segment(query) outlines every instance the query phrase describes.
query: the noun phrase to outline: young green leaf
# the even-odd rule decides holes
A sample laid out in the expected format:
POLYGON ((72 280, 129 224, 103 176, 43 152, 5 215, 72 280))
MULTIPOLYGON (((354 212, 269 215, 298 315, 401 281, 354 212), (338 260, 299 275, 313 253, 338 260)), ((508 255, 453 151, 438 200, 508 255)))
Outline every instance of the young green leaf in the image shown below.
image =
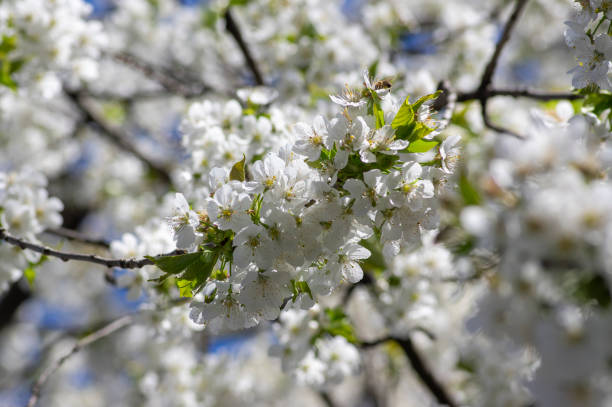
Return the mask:
POLYGON ((443 92, 440 90, 438 90, 432 94, 422 96, 413 104, 412 105, 412 110, 416 112, 426 101, 435 99, 443 92))
POLYGON ((466 205, 479 205, 481 202, 481 198, 476 188, 472 184, 468 178, 464 175, 462 175, 459 180, 459 187, 460 193, 466 205))
POLYGON ((230 180, 241 181, 241 182, 245 181, 245 165, 246 157, 247 156, 243 155, 243 159, 233 165, 230 171, 230 175, 229 176, 230 180))
POLYGON ((163 271, 168 274, 178 274, 185 270, 188 266, 197 261, 201 257, 202 253, 200 252, 196 252, 194 253, 190 253, 178 255, 170 256, 161 256, 157 257, 147 256, 147 258, 154 262, 155 265, 163 271))
POLYGON ((421 139, 411 142, 405 151, 411 153, 423 153, 428 151, 440 144, 440 141, 436 140, 426 140, 421 139))
POLYGON ((396 114, 391 124, 392 128, 397 130, 401 127, 407 126, 411 125, 414 121, 415 116, 414 111, 412 107, 409 102, 409 96, 408 96, 396 114))
POLYGON ((377 129, 382 128, 385 124, 384 117, 384 113, 379 103, 375 102, 373 104, 373 113, 376 119, 376 127, 377 129))

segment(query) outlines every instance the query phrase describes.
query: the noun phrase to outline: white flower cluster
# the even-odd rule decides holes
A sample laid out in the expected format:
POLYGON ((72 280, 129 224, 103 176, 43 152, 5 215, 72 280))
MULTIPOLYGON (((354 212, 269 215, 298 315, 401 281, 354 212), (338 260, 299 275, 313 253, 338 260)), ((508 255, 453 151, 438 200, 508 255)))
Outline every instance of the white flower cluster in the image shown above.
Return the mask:
POLYGON ((474 182, 482 188, 485 201, 479 206, 467 206, 460 215, 462 224, 476 239, 475 244, 482 250, 491 251, 500 255, 496 274, 489 293, 483 298, 477 319, 489 333, 501 338, 510 337, 519 345, 535 346, 542 357, 542 365, 548 372, 536 377, 536 392, 548 392, 547 397, 560 400, 578 396, 570 393, 579 388, 593 400, 598 400, 601 395, 596 378, 609 373, 598 361, 600 354, 610 352, 609 345, 605 351, 595 351, 588 357, 584 354, 606 327, 610 317, 603 310, 609 305, 612 282, 612 216, 612 188, 610 176, 612 146, 606 124, 592 114, 574 117, 565 128, 541 124, 532 132, 527 140, 499 140, 495 154, 488 161, 488 169, 474 182), (560 375, 548 373, 560 355, 564 361, 586 357, 583 374, 560 375))
POLYGON ((106 45, 107 40, 101 23, 97 21, 87 21, 83 19, 91 12, 92 6, 80 0, 7 0, 0 3, 0 25, 3 75, 1 83, 14 88, 24 86, 47 98, 51 98, 61 90, 61 82, 65 79, 75 83, 94 80, 98 75, 98 64, 96 60, 100 57, 102 48, 106 45))
MULTIPOLYGON (((229 168, 243 157, 249 162, 269 151, 276 151, 289 140, 287 121, 292 117, 274 107, 265 115, 247 114, 238 100, 230 100, 223 103, 206 100, 191 105, 181 125, 183 147, 190 153, 190 166, 181 173, 180 180, 188 196, 194 193, 203 198, 202 191, 190 191, 195 187, 206 188, 206 194, 214 191, 218 187, 207 185, 211 182, 224 182, 216 176, 217 172, 210 172, 214 168, 229 168)), ((246 103, 251 95, 246 89, 239 93, 243 96, 246 103)), ((263 102, 269 102, 269 98, 265 98, 263 102)))
POLYGON ((445 324, 444 308, 441 302, 450 302, 451 295, 449 290, 445 290, 443 281, 461 281, 462 276, 457 273, 453 257, 447 248, 434 242, 436 233, 429 233, 423 237, 423 246, 416 250, 406 253, 400 253, 376 280, 377 299, 376 306, 377 310, 384 318, 388 332, 395 336, 404 337, 415 330, 425 328, 431 330, 445 324))
MULTIPOLYGON (((307 310, 319 296, 329 294, 344 282, 357 283, 364 275, 358 262, 370 256, 370 251, 361 245, 360 241, 376 235, 388 256, 397 254, 401 246, 419 244, 421 231, 433 229, 438 225, 434 185, 446 176, 456 153, 456 139, 447 139, 440 145, 426 139, 420 142, 432 143, 432 151, 421 153, 402 152, 411 144, 395 134, 392 127, 376 121, 365 104, 347 107, 330 121, 317 116, 312 127, 304 123, 294 125, 295 144, 285 146, 277 153, 269 153, 248 167, 249 178, 240 182, 226 169, 217 167, 210 170, 209 187, 198 197, 206 197, 204 201, 194 203, 196 214, 183 202, 183 214, 177 217, 177 240, 191 243, 186 249, 195 248, 201 241, 211 241, 211 235, 220 236, 216 244, 230 251, 219 254, 217 277, 208 282, 203 291, 206 301, 193 301, 193 320, 219 328, 225 326, 234 329, 253 326, 261 319, 276 319, 285 299, 293 296, 292 302, 307 310)), ((399 109, 389 97, 381 108, 378 120, 392 121, 399 109)), ((363 92, 363 99, 380 97, 368 86, 363 92)), ((239 121, 238 110, 233 117, 239 121)))
POLYGON ((457 348, 460 356, 458 367, 470 375, 471 379, 465 384, 466 395, 470 401, 469 405, 486 406, 504 406, 527 405, 532 401, 531 394, 526 384, 533 380, 534 374, 539 365, 539 360, 532 350, 516 350, 510 345, 502 340, 496 341, 491 340, 482 335, 477 335, 469 337, 457 348))
MULTIPOLYGON (((37 241, 36 236, 48 228, 61 227, 62 219, 60 212, 63 208, 62 202, 57 197, 49 197, 46 188, 47 180, 43 174, 27 171, 17 173, 11 172, 0 172, 0 227, 12 235, 22 237, 33 242, 37 241)), ((24 270, 31 264, 38 263, 41 257, 39 253, 28 251, 23 251, 8 244, 0 243, 0 254, 3 260, 0 265, 0 292, 6 290, 10 284, 20 278, 24 270)))
POLYGON ((581 6, 576 18, 565 23, 568 27, 564 33, 567 45, 573 49, 578 65, 568 72, 573 74, 572 85, 579 90, 593 85, 611 92, 612 88, 608 75, 612 62, 612 38, 609 26, 606 32, 597 33, 603 23, 608 25, 612 24, 612 3, 608 0, 587 0, 578 2, 581 6))
POLYGON ((275 330, 279 343, 270 348, 270 354, 281 357, 283 371, 290 372, 298 383, 317 388, 338 384, 347 376, 355 375, 359 370, 361 365, 360 354, 356 347, 343 336, 338 335, 332 336, 325 332, 324 327, 330 323, 328 313, 321 311, 320 306, 316 305, 309 310, 289 309, 281 314, 279 321, 281 323, 275 325, 275 330))

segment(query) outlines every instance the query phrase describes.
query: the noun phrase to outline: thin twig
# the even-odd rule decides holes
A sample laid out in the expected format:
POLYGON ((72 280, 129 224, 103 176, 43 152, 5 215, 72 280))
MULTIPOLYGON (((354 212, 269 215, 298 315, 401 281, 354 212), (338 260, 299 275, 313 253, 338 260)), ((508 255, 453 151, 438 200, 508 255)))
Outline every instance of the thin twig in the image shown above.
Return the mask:
POLYGON ((500 39, 489 62, 487 64, 478 89, 486 90, 491 83, 502 51, 510 38, 512 32, 518 20, 519 15, 527 3, 528 0, 517 0, 513 11, 509 19, 505 25, 500 39))
MULTIPOLYGON (((92 263, 102 265, 108 267, 116 267, 126 269, 132 269, 141 268, 147 265, 153 265, 154 261, 146 258, 140 259, 112 259, 104 258, 94 255, 81 254, 68 252, 59 251, 40 245, 25 241, 25 240, 9 235, 4 229, 0 228, 0 241, 4 241, 14 246, 20 247, 23 250, 30 250, 47 256, 59 258, 63 261, 67 261, 71 260, 92 263)), ((173 251, 175 252, 154 256, 155 259, 171 255, 183 253, 182 251, 173 251)))
POLYGON ((159 89, 161 90, 141 91, 137 91, 132 93, 128 95, 123 95, 116 92, 91 92, 83 93, 84 96, 95 99, 100 100, 109 100, 118 102, 131 103, 135 101, 148 100, 167 98, 172 95, 165 89, 159 89))
POLYGON ((158 175, 163 182, 167 184, 171 184, 171 177, 168 170, 159 164, 147 157, 128 141, 125 135, 116 130, 111 127, 91 109, 87 105, 80 95, 74 92, 68 91, 64 91, 82 115, 85 122, 98 128, 103 135, 121 149, 131 154, 137 158, 158 175))
MULTIPOLYGON (((500 39, 496 46, 493 54, 486 66, 478 86, 475 91, 469 93, 471 97, 480 101, 483 121, 486 127, 498 132, 508 134, 520 138, 524 137, 509 130, 493 124, 490 119, 487 112, 487 102, 490 97, 490 87, 499 59, 504 48, 511 36, 513 30, 523 9, 526 5, 528 0, 517 0, 511 15, 505 25, 500 39)), ((462 101, 461 95, 456 100, 462 101)), ((464 99, 467 96, 463 95, 464 99)))
POLYGON ((489 99, 490 98, 499 96, 520 97, 543 101, 556 100, 574 100, 583 99, 584 95, 566 92, 545 92, 527 89, 487 89, 481 92, 476 91, 459 93, 457 95, 457 102, 464 102, 474 100, 479 100, 483 98, 489 99))
POLYGON ((48 229, 45 230, 44 233, 70 240, 91 245, 103 247, 108 249, 110 246, 109 242, 103 239, 98 239, 89 237, 82 233, 78 231, 61 227, 60 228, 48 229))
POLYGON ((73 355, 77 353, 83 348, 101 339, 106 337, 128 325, 133 321, 133 317, 128 315, 129 316, 124 316, 112 322, 100 329, 80 339, 69 352, 47 367, 36 381, 32 389, 32 392, 28 402, 27 407, 34 407, 39 399, 42 388, 51 375, 56 371, 73 355))
POLYGON ((320 391, 319 394, 320 397, 324 403, 326 407, 335 407, 335 405, 328 392, 324 391, 320 391))
POLYGON ((200 96, 210 90, 208 86, 202 83, 197 83, 194 85, 187 85, 162 68, 156 67, 131 54, 125 53, 120 53, 112 56, 115 60, 139 71, 149 78, 160 84, 163 88, 169 92, 188 98, 200 96))
POLYGON ((484 125, 488 128, 492 130, 503 134, 507 134, 516 138, 523 139, 523 136, 510 130, 497 125, 492 123, 488 115, 487 110, 488 99, 482 99, 480 102, 481 106, 482 116, 484 125))
POLYGON ((409 337, 403 338, 388 337, 373 342, 365 343, 361 345, 364 348, 374 347, 390 340, 397 342, 403 350, 416 374, 434 397, 438 403, 450 407, 455 407, 459 405, 454 401, 440 382, 435 376, 433 372, 428 368, 424 360, 417 350, 409 337))
POLYGON ((247 45, 233 16, 229 7, 226 9, 225 16, 226 28, 230 34, 234 37, 242 52, 248 66, 253 75, 255 81, 257 85, 265 85, 263 78, 257 64, 254 59, 247 45))

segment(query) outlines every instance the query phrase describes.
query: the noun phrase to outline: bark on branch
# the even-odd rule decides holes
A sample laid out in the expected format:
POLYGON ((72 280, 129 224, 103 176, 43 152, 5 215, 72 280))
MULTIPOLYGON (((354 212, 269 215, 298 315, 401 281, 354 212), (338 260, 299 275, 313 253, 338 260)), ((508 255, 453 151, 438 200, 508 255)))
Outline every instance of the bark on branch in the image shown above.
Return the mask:
POLYGON ((403 338, 388 337, 383 339, 368 343, 363 343, 361 348, 368 348, 376 346, 388 341, 392 340, 399 344, 409 361, 413 369, 422 382, 428 389, 438 403, 450 407, 457 407, 458 405, 449 394, 442 384, 435 376, 431 369, 427 365, 425 361, 418 351, 409 337, 403 338))
MULTIPOLYGON (((22 239, 9 235, 4 229, 0 228, 0 241, 4 241, 11 245, 19 247, 23 250, 30 250, 51 257, 59 258, 63 261, 79 261, 102 265, 110 268, 115 267, 127 269, 132 269, 141 268, 147 265, 154 265, 153 261, 145 258, 141 259, 114 259, 104 258, 94 255, 82 254, 59 251, 40 245, 32 243, 22 239)), ((157 258, 182 253, 182 251, 176 251, 171 253, 155 256, 157 258)))
POLYGON ((77 353, 83 348, 101 339, 106 337, 130 324, 133 320, 133 317, 128 315, 120 318, 112 322, 98 330, 80 339, 69 352, 47 367, 36 381, 32 389, 32 392, 28 402, 27 407, 34 407, 38 401, 42 388, 49 378, 54 373, 73 355, 77 353))
POLYGON ((225 15, 226 28, 236 41, 254 78, 257 85, 266 85, 257 64, 250 51, 231 12, 229 6, 226 10, 225 15))
POLYGON ((95 127, 109 140, 118 147, 136 157, 141 161, 151 170, 165 183, 171 185, 171 177, 168 170, 159 164, 147 157, 128 141, 125 135, 114 129, 105 123, 105 121, 92 111, 79 94, 74 92, 65 91, 66 94, 80 113, 85 123, 87 123, 95 127))

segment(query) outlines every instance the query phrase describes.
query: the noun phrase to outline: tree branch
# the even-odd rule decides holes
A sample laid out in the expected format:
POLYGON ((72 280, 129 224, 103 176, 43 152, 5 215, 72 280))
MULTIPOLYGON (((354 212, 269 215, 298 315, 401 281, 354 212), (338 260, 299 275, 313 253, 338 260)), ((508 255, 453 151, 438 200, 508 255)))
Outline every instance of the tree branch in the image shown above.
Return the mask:
POLYGON ((557 93, 553 92, 544 92, 527 89, 486 89, 480 92, 478 90, 470 92, 457 93, 457 102, 464 102, 474 100, 479 100, 483 98, 487 99, 498 96, 521 97, 542 101, 557 100, 575 100, 582 99, 585 97, 579 94, 560 92, 557 93))
POLYGON ((65 93, 82 115, 85 122, 99 129, 102 134, 114 144, 123 150, 131 154, 144 163, 147 167, 158 175, 163 182, 169 185, 171 184, 171 177, 168 170, 162 166, 148 158, 127 140, 123 134, 107 125, 101 118, 88 107, 79 94, 69 91, 65 91, 65 93))
MULTIPOLYGON (((159 67, 155 67, 131 54, 125 53, 119 53, 112 56, 115 60, 141 72, 147 77, 156 82, 169 92, 188 98, 200 96, 211 89, 206 84, 200 83, 195 85, 188 85, 176 78, 169 72, 159 67)), ((195 82, 193 80, 189 82, 195 82)))
POLYGON ((522 139, 526 137, 507 129, 492 123, 488 115, 487 111, 487 107, 488 99, 485 98, 480 101, 481 107, 481 112, 484 124, 488 128, 492 130, 503 134, 507 134, 512 136, 516 138, 522 139))
POLYGON ((527 3, 528 0, 517 0, 513 11, 509 19, 505 25, 500 39, 496 46, 493 54, 485 69, 478 89, 483 91, 487 89, 491 83, 500 57, 504 47, 509 40, 513 29, 517 23, 519 15, 527 3))
MULTIPOLYGON (((9 235, 4 229, 0 228, 0 241, 4 241, 14 246, 20 247, 23 250, 30 250, 47 256, 59 258, 63 261, 67 261, 71 260, 92 263, 102 265, 110 268, 115 267, 126 269, 132 269, 141 268, 147 265, 154 265, 153 261, 149 259, 111 259, 103 258, 98 256, 58 251, 44 246, 25 241, 25 240, 9 235)), ((174 252, 157 256, 154 258, 160 258, 165 256, 183 253, 182 251, 174 251, 174 252)))
POLYGON ((428 368, 424 360, 417 350, 409 337, 403 338, 388 337, 372 342, 361 344, 362 348, 368 348, 376 346, 388 341, 392 340, 399 344, 407 357, 411 365, 415 372, 439 404, 445 405, 451 407, 457 407, 458 405, 451 397, 432 371, 428 368))
POLYGON ((44 233, 52 235, 73 241, 86 244, 103 247, 107 249, 110 247, 109 241, 102 239, 91 238, 78 231, 66 228, 60 227, 61 228, 50 229, 46 229, 44 233))
POLYGON ((242 52, 248 67, 252 73, 256 84, 261 86, 265 85, 263 78, 257 64, 252 56, 248 47, 231 12, 230 8, 228 7, 225 13, 226 28, 230 34, 234 37, 242 52))
POLYGON ((73 355, 77 353, 83 348, 101 339, 106 337, 130 324, 133 320, 132 316, 124 316, 112 322, 98 330, 80 339, 69 352, 47 367, 36 381, 32 389, 32 392, 28 402, 27 407, 34 407, 39 399, 42 388, 51 375, 56 371, 73 355))
MULTIPOLYGON (((492 91, 490 87, 499 59, 504 48, 508 41, 522 11, 526 5, 528 0, 517 0, 511 15, 505 25, 500 39, 496 46, 493 54, 486 66, 478 86, 475 91, 466 93, 457 97, 457 101, 464 101, 472 99, 480 100, 483 121, 486 127, 497 132, 508 134, 520 138, 524 137, 509 130, 493 124, 490 119, 487 112, 487 101, 492 95, 492 91)), ((515 91, 507 96, 526 96, 530 93, 526 91, 521 92, 515 91)))
POLYGON ((30 291, 26 287, 25 289, 24 281, 18 280, 10 285, 9 289, 0 297, 0 331, 11 323, 13 317, 21 305, 29 299, 32 295, 30 291))

